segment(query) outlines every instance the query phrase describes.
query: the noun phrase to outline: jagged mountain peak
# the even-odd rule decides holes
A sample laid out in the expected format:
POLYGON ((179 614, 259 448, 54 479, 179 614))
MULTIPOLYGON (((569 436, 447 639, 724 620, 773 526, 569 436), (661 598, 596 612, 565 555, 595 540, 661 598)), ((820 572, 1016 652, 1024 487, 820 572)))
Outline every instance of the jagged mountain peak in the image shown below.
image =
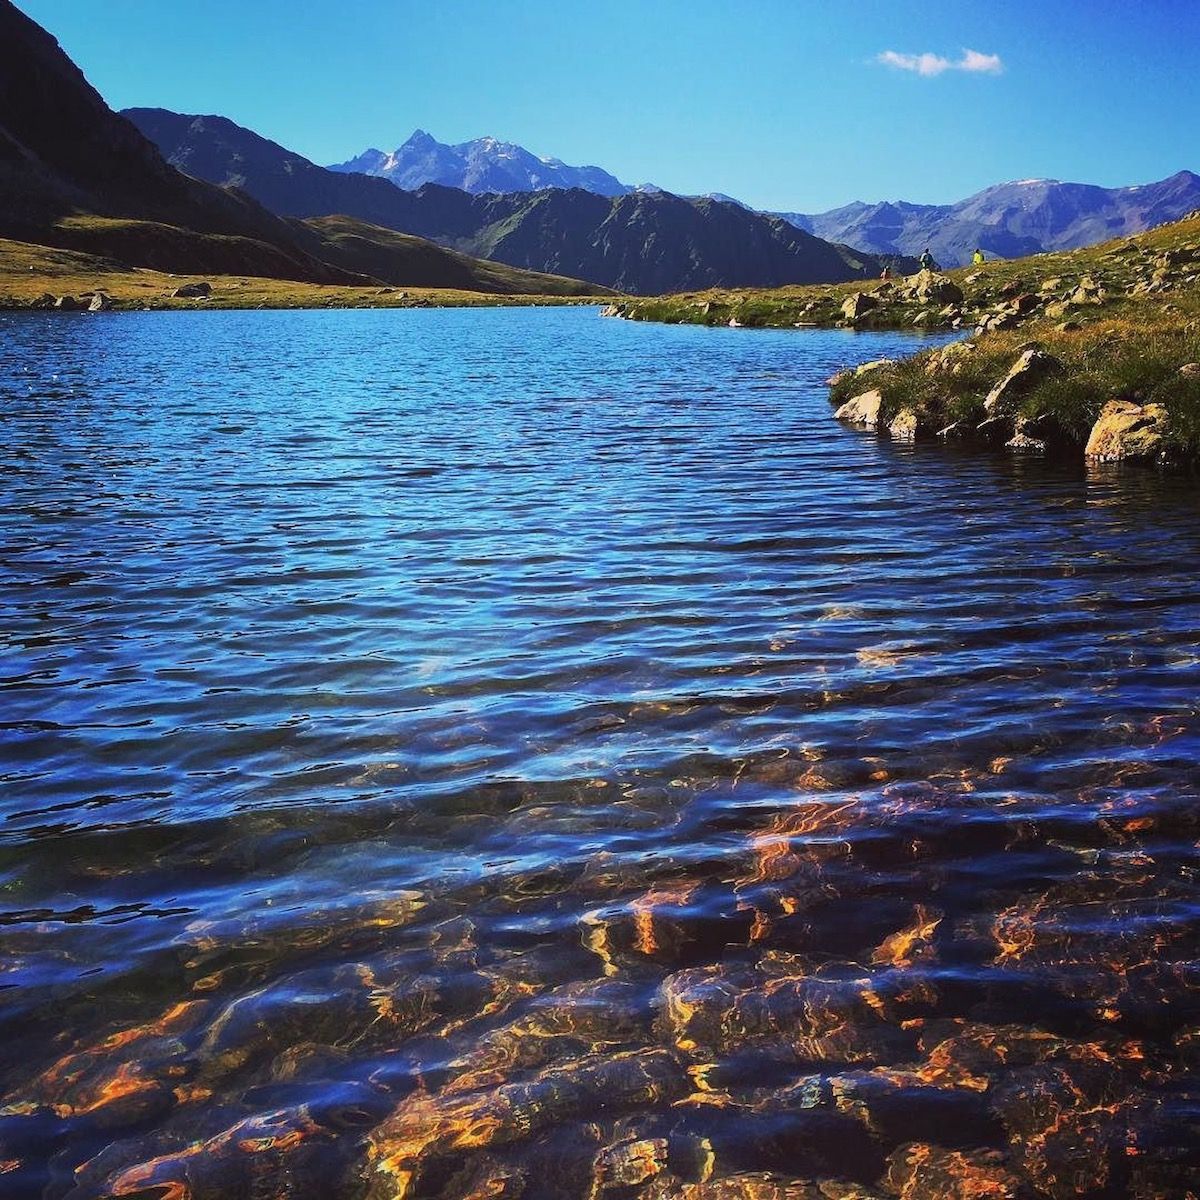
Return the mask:
POLYGON ((605 196, 624 195, 633 189, 596 165, 573 166, 556 157, 539 156, 520 145, 490 135, 455 144, 443 143, 419 128, 390 155, 370 150, 328 169, 344 173, 363 173, 381 177, 409 191, 431 182, 460 188, 472 194, 534 191, 549 187, 578 187, 605 196))

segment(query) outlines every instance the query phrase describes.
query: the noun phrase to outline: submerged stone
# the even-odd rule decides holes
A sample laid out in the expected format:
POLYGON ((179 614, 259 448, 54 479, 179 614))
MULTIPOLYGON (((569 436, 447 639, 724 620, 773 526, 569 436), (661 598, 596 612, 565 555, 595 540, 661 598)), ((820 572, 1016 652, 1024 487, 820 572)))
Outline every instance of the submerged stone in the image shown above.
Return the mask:
POLYGON ((886 1179, 887 1190, 899 1200, 1024 1200, 1027 1194, 1020 1179, 1006 1164, 1001 1152, 988 1150, 963 1151, 951 1150, 930 1143, 915 1143, 899 1147, 891 1157, 886 1179))

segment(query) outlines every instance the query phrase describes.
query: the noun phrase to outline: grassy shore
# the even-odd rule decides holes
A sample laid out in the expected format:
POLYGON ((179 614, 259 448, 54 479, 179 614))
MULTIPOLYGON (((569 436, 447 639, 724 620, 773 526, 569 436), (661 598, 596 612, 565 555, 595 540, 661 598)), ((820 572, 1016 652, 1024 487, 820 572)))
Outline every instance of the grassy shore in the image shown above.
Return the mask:
POLYGON ((1200 216, 1137 236, 1081 250, 992 263, 919 279, 765 291, 720 291, 616 302, 609 311, 631 319, 714 325, 961 330, 970 337, 954 350, 925 351, 897 362, 842 372, 832 380, 831 395, 843 420, 907 438, 940 435, 1002 444, 1015 452, 1088 452, 1091 457, 1195 464, 1200 461, 1200 307, 1200 216), (1104 421, 1126 426, 1140 436, 1099 437, 1096 427, 1104 421))
POLYGON ((611 296, 506 295, 444 288, 321 285, 254 277, 176 275, 134 267, 93 255, 0 239, 0 311, 48 305, 44 297, 89 297, 100 291, 110 298, 113 310, 214 309, 390 308, 590 304, 606 302, 611 296), (185 285, 207 283, 212 287, 207 299, 176 297, 172 294, 185 285))

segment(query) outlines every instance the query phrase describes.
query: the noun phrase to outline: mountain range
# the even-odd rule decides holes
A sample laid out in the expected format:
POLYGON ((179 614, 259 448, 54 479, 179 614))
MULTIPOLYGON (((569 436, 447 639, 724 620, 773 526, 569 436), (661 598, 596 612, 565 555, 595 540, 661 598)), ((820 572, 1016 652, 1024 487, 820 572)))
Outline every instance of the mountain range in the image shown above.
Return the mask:
MULTIPOLYGON (((977 246, 993 257, 1016 257, 1039 252, 1079 248, 1114 236, 1126 236, 1178 218, 1200 206, 1200 177, 1186 170, 1166 179, 1139 186, 1112 188, 1035 178, 999 184, 952 204, 932 205, 904 201, 856 202, 822 213, 783 212, 772 214, 825 240, 878 256, 919 256, 926 247, 945 266, 966 264, 977 246)), ((600 167, 569 167, 557 159, 541 159, 518 145, 488 137, 450 146, 419 130, 390 155, 374 149, 330 169, 341 172, 359 172, 384 178, 402 188, 415 189, 431 181, 474 193, 532 191, 550 187, 577 187, 609 197, 659 189, 649 185, 631 187, 600 167)), ((706 198, 733 204, 742 203, 727 195, 712 191, 706 198)))
POLYGON ((344 163, 330 165, 329 170, 344 173, 357 173, 383 178, 399 187, 412 190, 427 182, 458 188, 470 193, 536 191, 548 188, 578 188, 604 196, 619 196, 635 191, 598 166, 570 166, 557 159, 539 157, 519 145, 486 137, 454 145, 447 144, 418 129, 399 147, 389 154, 372 148, 344 163))
POLYGON ((871 253, 919 255, 926 246, 940 263, 949 266, 965 264, 977 246, 993 257, 1017 257, 1040 252, 1076 249, 1111 238, 1131 235, 1180 218, 1200 207, 1200 177, 1186 169, 1166 179, 1145 185, 1113 188, 1043 179, 1022 180, 995 185, 952 205, 925 205, 899 201, 870 204, 857 202, 820 214, 783 213, 784 219, 823 238, 839 241, 871 253))
POLYGON ((459 253, 524 269, 583 279, 624 292, 647 294, 721 286, 763 286, 840 281, 877 275, 883 265, 880 257, 831 244, 775 216, 705 197, 687 198, 656 190, 637 190, 610 197, 580 188, 550 188, 538 191, 475 192, 431 182, 407 191, 378 176, 328 170, 226 118, 138 108, 123 114, 157 145, 172 165, 217 185, 240 189, 279 215, 305 219, 341 215, 433 241, 459 253))

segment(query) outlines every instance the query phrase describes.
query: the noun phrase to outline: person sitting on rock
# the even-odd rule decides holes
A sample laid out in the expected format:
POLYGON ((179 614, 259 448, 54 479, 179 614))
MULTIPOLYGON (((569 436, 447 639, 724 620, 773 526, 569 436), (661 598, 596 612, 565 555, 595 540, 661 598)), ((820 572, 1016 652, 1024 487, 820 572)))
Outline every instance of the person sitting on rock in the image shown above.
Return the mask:
POLYGON ((930 249, 926 247, 919 259, 920 265, 922 269, 931 271, 936 269, 936 264, 931 254, 930 249))
POLYGON ((981 248, 977 247, 973 253, 972 260, 974 265, 982 265, 985 261, 985 255, 981 248))
POLYGON ((889 281, 892 277, 892 273, 890 264, 885 263, 881 272, 880 280, 889 281))

